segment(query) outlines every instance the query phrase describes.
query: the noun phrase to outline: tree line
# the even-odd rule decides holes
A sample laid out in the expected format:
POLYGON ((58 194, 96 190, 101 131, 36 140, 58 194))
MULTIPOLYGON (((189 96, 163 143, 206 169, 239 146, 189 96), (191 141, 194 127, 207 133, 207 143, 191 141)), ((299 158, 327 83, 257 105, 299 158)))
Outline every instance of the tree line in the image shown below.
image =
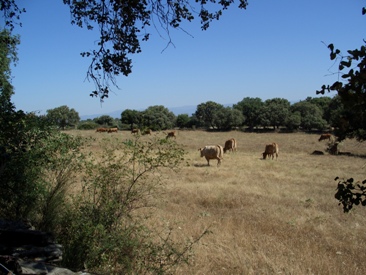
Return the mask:
POLYGON ((304 100, 291 104, 287 99, 281 98, 276 98, 264 100, 257 97, 247 97, 230 107, 211 101, 199 104, 192 115, 182 114, 176 115, 167 108, 161 105, 151 106, 142 111, 127 109, 121 112, 121 118, 115 118, 105 115, 92 119, 80 120, 78 112, 65 106, 61 106, 53 109, 48 110, 44 118, 62 129, 70 127, 81 129, 95 129, 99 127, 117 127, 122 130, 137 128, 142 129, 151 129, 155 131, 174 128, 189 129, 211 129, 221 131, 225 131, 235 129, 246 129, 250 131, 258 129, 277 129, 283 127, 290 131, 302 129, 306 131, 317 130, 327 130, 330 128, 339 129, 342 125, 342 119, 345 115, 345 111, 339 96, 330 97, 326 96, 313 98, 309 96, 304 100))

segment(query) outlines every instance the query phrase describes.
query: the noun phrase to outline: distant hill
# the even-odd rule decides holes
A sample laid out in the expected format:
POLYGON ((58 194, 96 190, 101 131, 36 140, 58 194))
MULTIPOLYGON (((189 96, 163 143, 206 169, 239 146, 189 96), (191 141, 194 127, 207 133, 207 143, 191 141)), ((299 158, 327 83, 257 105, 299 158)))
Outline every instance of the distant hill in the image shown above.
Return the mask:
POLYGON ((115 112, 105 113, 96 114, 88 115, 81 115, 80 118, 82 120, 93 119, 99 117, 103 115, 107 115, 112 117, 115 118, 120 118, 121 116, 122 111, 113 111, 115 112))
POLYGON ((197 105, 190 105, 192 106, 187 106, 175 107, 167 108, 176 115, 183 114, 188 114, 190 116, 195 113, 197 109, 197 105))

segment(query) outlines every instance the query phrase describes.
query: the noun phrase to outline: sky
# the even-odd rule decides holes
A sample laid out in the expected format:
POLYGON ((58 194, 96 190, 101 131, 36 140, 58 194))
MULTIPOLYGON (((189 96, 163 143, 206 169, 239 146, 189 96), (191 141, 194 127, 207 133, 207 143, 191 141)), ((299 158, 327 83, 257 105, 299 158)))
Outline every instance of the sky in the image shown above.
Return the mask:
POLYGON ((308 97, 317 97, 316 92, 324 84, 331 84, 337 80, 337 65, 329 59, 329 51, 326 45, 332 43, 345 54, 347 50, 359 48, 364 43, 366 16, 362 16, 361 11, 366 1, 358 0, 279 0, 275 1, 257 0, 250 0, 246 10, 239 9, 236 4, 225 11, 219 21, 214 21, 208 30, 202 31, 198 20, 182 25, 185 31, 171 30, 171 37, 174 44, 166 48, 168 41, 164 33, 158 34, 154 29, 149 41, 142 43, 142 53, 132 56, 133 64, 132 73, 127 77, 121 76, 116 79, 119 88, 114 88, 102 105, 98 98, 88 96, 94 88, 94 84, 86 79, 86 73, 91 60, 80 56, 83 51, 95 49, 99 31, 90 31, 71 25, 70 8, 59 1, 31 0, 33 1, 20 1, 27 12, 21 15, 22 27, 16 27, 15 33, 20 35, 21 43, 18 47, 19 62, 12 69, 12 81, 15 91, 12 100, 16 108, 28 112, 36 111, 44 114, 48 110, 64 105, 74 109, 82 116, 96 114, 106 114, 127 109, 142 110, 155 105, 162 105, 168 108, 197 105, 210 101, 225 105, 237 103, 247 97, 258 97, 264 100, 278 97, 287 99, 291 102, 302 100, 308 97))

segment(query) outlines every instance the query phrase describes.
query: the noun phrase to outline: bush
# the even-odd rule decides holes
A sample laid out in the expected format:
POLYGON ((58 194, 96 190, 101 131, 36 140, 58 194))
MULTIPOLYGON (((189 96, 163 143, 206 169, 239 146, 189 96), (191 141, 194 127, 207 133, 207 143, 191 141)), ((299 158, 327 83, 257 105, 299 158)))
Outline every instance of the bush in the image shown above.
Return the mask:
POLYGON ((43 187, 43 193, 41 197, 38 211, 38 218, 34 222, 38 229, 46 231, 55 232, 59 226, 60 220, 64 213, 67 202, 67 194, 70 186, 76 182, 85 157, 79 150, 84 145, 85 139, 58 132, 53 133, 55 134, 49 136, 43 143, 40 149, 40 153, 43 157, 39 159, 39 165, 41 165, 40 183, 43 187))
POLYGON ((58 223, 57 218, 64 203, 66 189, 72 179, 72 174, 77 172, 78 164, 82 157, 78 150, 82 143, 80 138, 73 137, 52 128, 43 117, 38 117, 33 114, 25 114, 21 112, 15 112, 1 120, 4 131, 0 137, 1 145, 2 165, 0 179, 0 217, 12 220, 27 219, 40 230, 52 231, 58 223))
POLYGON ((91 271, 99 272, 104 274, 151 273, 163 274, 172 271, 177 265, 188 261, 190 249, 207 231, 188 243, 174 243, 171 238, 171 227, 166 234, 154 232, 146 226, 146 211, 138 211, 152 206, 153 199, 159 195, 163 182, 164 169, 178 169, 183 159, 184 151, 175 141, 155 138, 142 142, 138 136, 123 143, 109 136, 102 145, 104 151, 97 159, 90 155, 84 156, 81 149, 87 143, 85 139, 67 134, 51 128, 43 118, 21 112, 14 112, 8 116, 3 113, 0 121, 5 131, 0 134, 0 175, 0 217, 14 220, 27 219, 38 229, 53 232, 64 248, 63 261, 66 266, 73 269, 82 269, 86 267, 91 271), (82 185, 79 193, 71 196, 68 188, 75 183, 82 185))
POLYGON ((188 259, 188 252, 192 245, 202 237, 205 232, 194 241, 183 245, 175 244, 170 240, 170 234, 164 237, 156 234, 144 225, 148 216, 139 214, 139 209, 146 209, 152 206, 152 198, 159 194, 163 181, 161 174, 163 169, 177 169, 183 160, 184 151, 173 141, 155 138, 151 141, 141 142, 138 136, 131 140, 127 140, 122 144, 116 140, 111 142, 111 139, 101 145, 104 150, 99 161, 91 160, 85 164, 82 192, 74 197, 64 217, 59 235, 62 244, 65 250, 63 257, 64 264, 68 267, 74 269, 87 268, 91 271, 103 274, 154 273, 162 274, 188 259))
POLYGON ((43 157, 39 152, 40 145, 45 138, 51 134, 51 129, 44 124, 44 121, 31 114, 26 114, 21 111, 10 111, 1 113, 0 122, 1 129, 0 136, 1 160, 0 183, 0 216, 7 219, 17 220, 22 219, 29 219, 31 215, 36 215, 35 210, 39 204, 40 199, 44 191, 44 186, 40 181, 41 167, 38 160, 43 157))

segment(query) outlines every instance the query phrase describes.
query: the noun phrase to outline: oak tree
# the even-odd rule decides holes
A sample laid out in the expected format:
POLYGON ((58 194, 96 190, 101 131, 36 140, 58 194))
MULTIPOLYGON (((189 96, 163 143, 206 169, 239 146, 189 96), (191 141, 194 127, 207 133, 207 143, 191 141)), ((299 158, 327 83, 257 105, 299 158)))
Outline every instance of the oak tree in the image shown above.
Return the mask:
POLYGON ((146 109, 146 110, 142 112, 142 124, 144 128, 148 128, 154 130, 154 131, 159 130, 171 129, 175 126, 176 120, 176 116, 170 111, 165 107, 161 105, 154 105, 156 106, 151 106, 146 109))
POLYGON ((46 117, 51 124, 56 125, 63 130, 68 126, 75 126, 80 120, 79 114, 72 107, 71 110, 68 106, 64 105, 53 109, 50 109, 46 111, 46 117))
POLYGON ((244 117, 244 124, 249 127, 250 130, 253 130, 255 126, 256 127, 260 125, 260 115, 264 106, 262 99, 258 98, 254 98, 246 97, 241 101, 236 104, 233 105, 233 109, 234 108, 240 111, 241 111, 244 117))
MULTIPOLYGON (((347 55, 343 55, 341 51, 335 48, 333 44, 328 45, 330 52, 330 59, 338 62, 338 70, 337 74, 342 77, 330 85, 323 85, 317 93, 322 94, 334 91, 338 96, 343 109, 339 112, 337 134, 338 141, 341 141, 347 138, 355 138, 361 142, 366 140, 366 41, 363 39, 363 44, 357 49, 347 51, 347 55)), ((361 181, 356 181, 352 178, 346 179, 339 179, 337 176, 335 179, 338 183, 337 191, 335 197, 343 207, 344 212, 349 212, 353 207, 353 205, 361 205, 366 206, 366 188, 365 186, 366 180, 361 181)), ((362 7, 362 15, 366 15, 366 7, 362 7)))
POLYGON ((140 124, 142 120, 142 116, 141 112, 136 110, 126 109, 121 114, 121 122, 124 124, 130 125, 130 128, 131 130, 136 127, 140 124))
POLYGON ((217 116, 220 110, 224 109, 224 106, 215 102, 211 101, 207 101, 206 103, 202 103, 197 106, 197 111, 196 109, 195 115, 199 122, 206 126, 207 127, 214 129, 218 126, 217 123, 217 116))

